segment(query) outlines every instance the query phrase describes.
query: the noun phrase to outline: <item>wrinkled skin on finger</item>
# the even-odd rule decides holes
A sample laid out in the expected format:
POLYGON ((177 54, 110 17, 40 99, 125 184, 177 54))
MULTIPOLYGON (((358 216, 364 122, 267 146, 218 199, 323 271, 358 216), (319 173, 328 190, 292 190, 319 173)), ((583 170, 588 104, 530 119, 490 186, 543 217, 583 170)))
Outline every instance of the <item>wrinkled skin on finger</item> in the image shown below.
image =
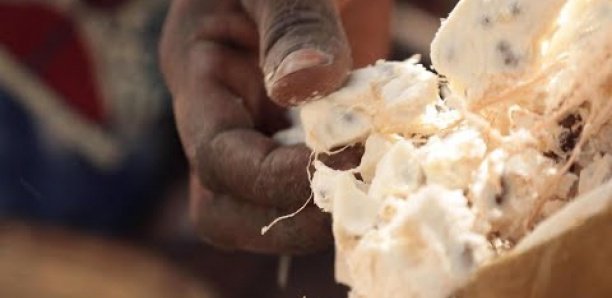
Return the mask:
MULTIPOLYGON (((314 93, 326 94, 338 88, 344 81, 351 66, 350 50, 339 16, 338 8, 349 5, 326 0, 174 0, 166 20, 160 44, 160 55, 162 71, 173 97, 173 106, 179 135, 191 168, 190 193, 192 216, 202 238, 220 247, 266 253, 304 253, 325 248, 331 243, 329 218, 312 205, 296 216, 280 223, 262 237, 258 231, 276 217, 292 212, 304 203, 310 194, 307 172, 311 153, 304 145, 281 146, 268 136, 286 125, 285 112, 281 107, 301 103, 314 93)), ((359 163, 361 152, 360 148, 353 148, 336 156, 322 158, 336 168, 351 168, 359 163)))
POLYGON ((280 105, 295 105, 316 94, 327 93, 337 88, 344 82, 351 67, 350 49, 336 8, 333 1, 327 0, 242 0, 245 10, 255 19, 260 35, 260 55, 261 67, 265 75, 265 84, 270 98, 280 105), (319 78, 313 81, 312 77, 319 78))

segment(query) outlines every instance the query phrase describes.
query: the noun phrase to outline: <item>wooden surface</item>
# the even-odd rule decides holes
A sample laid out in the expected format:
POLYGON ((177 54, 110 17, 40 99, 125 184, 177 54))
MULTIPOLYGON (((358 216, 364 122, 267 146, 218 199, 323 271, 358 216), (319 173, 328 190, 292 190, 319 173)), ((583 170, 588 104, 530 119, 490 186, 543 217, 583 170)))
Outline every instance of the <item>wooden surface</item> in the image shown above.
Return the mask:
POLYGON ((0 223, 0 297, 23 298, 81 298, 85 297, 144 298, 169 297, 208 298, 213 297, 202 284, 181 273, 176 268, 153 253, 143 249, 105 239, 80 235, 52 229, 48 229, 13 223, 0 223))

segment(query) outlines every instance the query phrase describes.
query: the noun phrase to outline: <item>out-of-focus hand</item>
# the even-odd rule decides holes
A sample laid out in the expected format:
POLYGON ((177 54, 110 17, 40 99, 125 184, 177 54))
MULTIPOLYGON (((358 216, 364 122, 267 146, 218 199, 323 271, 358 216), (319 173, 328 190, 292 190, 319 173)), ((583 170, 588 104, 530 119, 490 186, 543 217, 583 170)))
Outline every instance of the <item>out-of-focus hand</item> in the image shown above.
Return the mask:
MULTIPOLYGON (((325 94, 337 88, 344 82, 351 67, 350 49, 338 13, 343 1, 321 0, 173 0, 164 28, 160 48, 162 70, 174 100, 173 104, 178 130, 191 170, 190 196, 192 212, 199 233, 206 240, 220 247, 270 253, 301 253, 326 248, 331 242, 329 219, 313 205, 294 217, 279 223, 262 237, 259 232, 262 227, 277 217, 293 211, 306 201, 310 193, 307 174, 310 152, 304 145, 280 146, 268 136, 283 125, 284 111, 280 106, 295 105, 316 93, 325 94)), ((327 163, 337 168, 349 168, 358 164, 360 156, 357 148, 327 159, 327 163)))

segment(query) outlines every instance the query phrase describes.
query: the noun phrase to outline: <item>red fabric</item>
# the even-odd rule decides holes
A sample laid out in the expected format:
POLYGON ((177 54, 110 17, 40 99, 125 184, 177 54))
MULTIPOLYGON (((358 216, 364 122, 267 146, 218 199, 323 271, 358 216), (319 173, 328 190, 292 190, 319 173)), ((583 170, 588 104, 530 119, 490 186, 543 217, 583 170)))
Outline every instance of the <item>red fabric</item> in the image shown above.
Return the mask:
POLYGON ((0 42, 7 50, 20 59, 20 62, 27 66, 47 84, 51 89, 60 94, 65 103, 74 110, 93 121, 103 122, 105 117, 103 108, 102 99, 93 66, 92 59, 83 42, 75 29, 75 25, 69 18, 54 10, 41 4, 0 4, 0 42))

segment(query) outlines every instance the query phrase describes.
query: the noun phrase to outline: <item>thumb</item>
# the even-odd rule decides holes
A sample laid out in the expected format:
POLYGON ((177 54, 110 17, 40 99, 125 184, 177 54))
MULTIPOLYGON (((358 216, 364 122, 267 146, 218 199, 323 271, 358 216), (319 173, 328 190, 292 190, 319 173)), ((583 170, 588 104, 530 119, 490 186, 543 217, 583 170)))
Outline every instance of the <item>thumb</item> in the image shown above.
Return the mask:
POLYGON ((260 42, 260 62, 265 78, 265 87, 270 98, 278 104, 285 106, 296 105, 317 94, 323 95, 332 92, 343 84, 351 67, 351 60, 350 49, 339 16, 337 9, 332 0, 241 0, 247 12, 254 20, 258 27, 260 42))

